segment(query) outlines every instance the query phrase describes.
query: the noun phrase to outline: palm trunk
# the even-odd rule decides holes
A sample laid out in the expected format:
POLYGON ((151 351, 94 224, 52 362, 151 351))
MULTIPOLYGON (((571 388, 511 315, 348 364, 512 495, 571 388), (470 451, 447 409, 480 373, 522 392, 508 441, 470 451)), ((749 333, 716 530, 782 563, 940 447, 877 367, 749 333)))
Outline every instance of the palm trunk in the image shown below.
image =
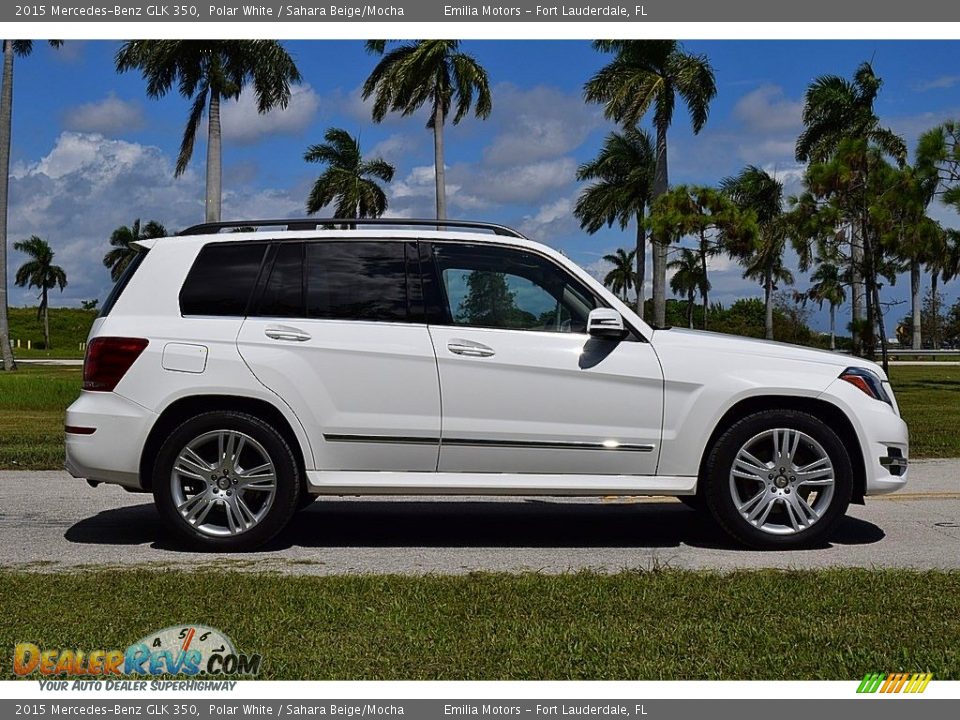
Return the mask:
MULTIPOLYGON (((868 231, 869 225, 868 211, 865 205, 861 208, 860 231, 860 242, 862 262, 859 271, 865 287, 865 321, 863 325, 863 342, 864 356, 871 360, 875 359, 876 351, 876 313, 880 310, 877 305, 876 280, 876 261, 873 250, 873 239, 868 231)), ((864 176, 864 185, 867 181, 864 176)))
POLYGON ((863 319, 863 301, 864 291, 862 277, 863 250, 858 229, 851 223, 850 233, 851 259, 851 304, 852 326, 852 350, 854 354, 862 354, 859 322, 863 319))
POLYGON ((773 315, 773 279, 772 258, 770 258, 765 269, 764 286, 765 300, 765 339, 770 340, 774 340, 773 315))
POLYGON ((207 222, 219 222, 221 218, 222 180, 222 156, 220 110, 220 96, 215 90, 211 89, 209 105, 208 140, 207 146, 205 216, 207 222))
MULTIPOLYGON (((667 245, 669 239, 655 236, 652 238, 653 246, 652 258, 653 262, 652 282, 653 288, 653 325, 660 327, 665 326, 666 282, 666 270, 668 250, 667 245)), ((667 138, 667 124, 661 124, 657 127, 656 150, 656 161, 653 188, 653 201, 668 191, 667 138)))
POLYGON ((872 294, 872 303, 877 332, 879 336, 881 352, 881 359, 884 372, 888 372, 889 368, 888 361, 888 356, 887 339, 882 308, 880 301, 878 286, 874 277, 871 290, 872 294))
POLYGON ((835 325, 836 307, 831 301, 829 308, 830 332, 830 351, 836 351, 835 332, 835 325))
POLYGON ((921 271, 920 264, 916 259, 912 259, 910 269, 911 287, 912 329, 912 348, 919 351, 922 347, 921 320, 921 271))
POLYGON ((10 344, 7 285, 7 222, 11 136, 13 73, 13 40, 3 40, 3 60, 2 93, 0 93, 0 356, 3 362, 3 369, 7 371, 15 370, 16 366, 10 344))
POLYGON ((940 328, 939 303, 938 290, 939 278, 937 272, 931 274, 931 308, 933 317, 931 319, 933 349, 940 350, 940 328))
POLYGON ((434 128, 435 173, 436 195, 436 210, 438 219, 446 219, 445 174, 445 168, 443 135, 444 113, 441 105, 436 103, 434 109, 434 128))
POLYGON ((695 292, 694 288, 691 288, 688 293, 688 326, 691 331, 694 327, 694 314, 695 292))
POLYGON ((703 304, 703 315, 702 326, 705 331, 708 326, 708 312, 709 302, 708 298, 709 290, 707 264, 707 248, 705 235, 701 232, 699 252, 702 272, 701 293, 703 304))
POLYGON ((645 267, 645 259, 646 237, 644 225, 644 214, 641 209, 637 214, 636 257, 636 286, 637 292, 636 311, 638 316, 644 320, 645 267))
POLYGON ((45 350, 48 351, 51 349, 50 342, 49 321, 48 292, 46 288, 43 288, 42 293, 43 318, 44 324, 44 332, 45 350))

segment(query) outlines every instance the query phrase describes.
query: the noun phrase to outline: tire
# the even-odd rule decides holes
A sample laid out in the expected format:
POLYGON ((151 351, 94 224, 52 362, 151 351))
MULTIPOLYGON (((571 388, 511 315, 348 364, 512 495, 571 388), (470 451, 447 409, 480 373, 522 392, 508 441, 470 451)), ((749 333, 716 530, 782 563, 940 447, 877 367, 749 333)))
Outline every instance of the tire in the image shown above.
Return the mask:
POLYGON ((813 415, 795 410, 770 410, 755 413, 742 418, 724 432, 711 449, 704 470, 705 499, 711 513, 725 531, 744 545, 763 550, 788 549, 822 545, 846 511, 852 495, 853 471, 849 453, 833 430, 813 415))
POLYGON ((300 472, 292 451, 280 433, 263 420, 245 413, 233 411, 211 411, 191 418, 175 429, 161 447, 154 464, 154 500, 163 521, 172 534, 196 549, 211 551, 249 551, 265 544, 285 527, 296 510, 301 488, 300 472))

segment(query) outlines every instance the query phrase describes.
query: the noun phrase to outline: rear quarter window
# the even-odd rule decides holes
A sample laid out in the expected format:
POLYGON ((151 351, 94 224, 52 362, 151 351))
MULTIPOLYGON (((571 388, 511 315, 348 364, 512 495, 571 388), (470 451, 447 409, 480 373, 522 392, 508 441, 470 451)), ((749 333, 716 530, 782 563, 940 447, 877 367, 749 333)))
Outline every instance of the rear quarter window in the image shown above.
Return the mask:
POLYGON ((244 316, 260 271, 267 244, 260 242, 244 242, 240 243, 212 243, 202 247, 180 291, 180 310, 183 315, 222 316, 244 316))
POLYGON ((135 254, 126 267, 111 290, 101 308, 99 313, 99 317, 106 317, 111 311, 133 276, 146 257, 148 250, 143 249, 135 254))

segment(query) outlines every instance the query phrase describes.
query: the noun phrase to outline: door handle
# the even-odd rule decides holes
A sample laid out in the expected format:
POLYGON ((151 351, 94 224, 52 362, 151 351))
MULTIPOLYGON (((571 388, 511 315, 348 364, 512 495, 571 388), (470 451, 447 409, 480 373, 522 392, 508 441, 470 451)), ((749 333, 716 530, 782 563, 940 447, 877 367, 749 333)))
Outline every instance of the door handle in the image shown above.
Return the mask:
POLYGON ((452 353, 465 356, 474 357, 489 357, 495 355, 495 351, 490 347, 480 343, 468 340, 458 339, 450 341, 447 346, 448 350, 452 353))
POLYGON ((286 326, 273 326, 265 328, 264 332, 266 336, 276 340, 299 342, 307 341, 311 339, 311 334, 297 328, 286 326))

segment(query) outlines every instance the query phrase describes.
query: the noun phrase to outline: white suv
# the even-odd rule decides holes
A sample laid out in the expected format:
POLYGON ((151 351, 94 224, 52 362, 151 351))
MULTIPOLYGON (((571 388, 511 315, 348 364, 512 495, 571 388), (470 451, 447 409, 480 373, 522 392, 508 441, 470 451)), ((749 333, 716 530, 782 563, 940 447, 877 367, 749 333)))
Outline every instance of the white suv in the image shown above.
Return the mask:
POLYGON ((141 250, 107 300, 90 333, 81 397, 66 411, 66 468, 75 476, 152 493, 169 530, 202 549, 239 550, 259 546, 281 531, 295 512, 319 495, 399 494, 544 495, 671 495, 708 511, 737 540, 760 549, 822 544, 852 501, 901 489, 907 480, 908 433, 884 373, 872 362, 825 352, 719 334, 650 327, 585 271, 561 254, 499 225, 452 221, 310 219, 206 224, 187 229, 178 237, 140 241, 141 250))

